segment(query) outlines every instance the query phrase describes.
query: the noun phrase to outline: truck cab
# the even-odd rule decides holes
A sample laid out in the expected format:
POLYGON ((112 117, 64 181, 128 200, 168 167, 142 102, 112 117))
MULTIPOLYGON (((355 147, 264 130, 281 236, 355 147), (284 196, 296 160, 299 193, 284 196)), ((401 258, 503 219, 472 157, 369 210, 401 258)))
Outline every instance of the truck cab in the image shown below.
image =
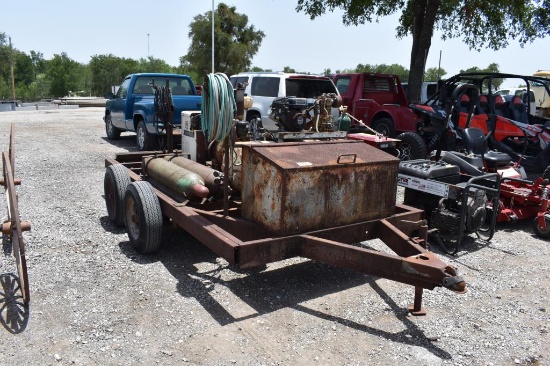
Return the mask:
MULTIPOLYGON (((380 133, 390 137, 396 137, 399 132, 416 132, 419 118, 408 106, 408 101, 398 75, 369 73, 345 73, 333 75, 333 80, 349 113, 366 125, 380 133)), ((360 129, 360 123, 352 123, 352 129, 360 129)))

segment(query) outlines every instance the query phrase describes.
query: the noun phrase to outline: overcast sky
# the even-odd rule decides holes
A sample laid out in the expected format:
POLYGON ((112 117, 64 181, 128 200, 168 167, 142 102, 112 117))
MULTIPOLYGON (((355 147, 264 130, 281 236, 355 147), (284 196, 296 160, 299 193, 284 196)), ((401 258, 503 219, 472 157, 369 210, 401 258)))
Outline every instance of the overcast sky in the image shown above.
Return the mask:
MULTIPOLYGON (((42 52, 47 60, 64 51, 71 59, 87 64, 93 55, 112 54, 116 56, 137 59, 150 55, 163 60, 173 66, 177 66, 182 55, 186 54, 190 43, 188 36, 189 26, 195 16, 212 10, 212 0, 162 0, 156 1, 134 0, 97 0, 90 2, 60 0, 56 1, 29 0, 0 0, 2 12, 0 31, 11 37, 14 47, 28 54, 31 50, 42 52)), ((358 64, 400 64, 408 69, 410 61, 411 37, 399 40, 395 36, 398 16, 382 18, 379 23, 347 27, 342 24, 342 11, 326 14, 312 21, 307 15, 295 11, 297 0, 226 0, 226 4, 236 6, 237 12, 247 14, 250 23, 266 34, 258 53, 251 64, 262 68, 277 71, 289 66, 300 71, 320 73, 328 67, 333 71, 338 69, 353 68, 358 64)), ((446 78, 472 66, 485 67, 494 62, 498 64, 502 72, 530 75, 540 69, 550 69, 550 38, 540 39, 522 49, 514 40, 506 49, 496 52, 491 50, 471 51, 457 39, 443 42, 437 33, 433 39, 426 67, 438 67, 441 52, 441 67, 447 71, 446 78)))

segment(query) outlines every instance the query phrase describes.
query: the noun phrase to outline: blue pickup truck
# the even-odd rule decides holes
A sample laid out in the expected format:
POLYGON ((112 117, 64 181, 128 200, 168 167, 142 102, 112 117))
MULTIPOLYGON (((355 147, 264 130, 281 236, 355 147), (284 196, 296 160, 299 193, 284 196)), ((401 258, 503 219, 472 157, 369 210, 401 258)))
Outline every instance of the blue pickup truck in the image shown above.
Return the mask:
POLYGON ((201 96, 197 95, 196 89, 190 77, 186 75, 157 73, 139 73, 128 75, 122 82, 115 95, 108 93, 104 119, 106 128, 106 135, 109 140, 117 140, 120 136, 121 132, 126 131, 136 132, 137 140, 137 146, 139 150, 153 150, 158 147, 158 136, 164 132, 164 123, 155 116, 155 91, 151 85, 153 83, 159 87, 165 86, 168 79, 174 107, 174 112, 172 122, 174 126, 181 126, 181 112, 187 110, 201 110, 201 96))

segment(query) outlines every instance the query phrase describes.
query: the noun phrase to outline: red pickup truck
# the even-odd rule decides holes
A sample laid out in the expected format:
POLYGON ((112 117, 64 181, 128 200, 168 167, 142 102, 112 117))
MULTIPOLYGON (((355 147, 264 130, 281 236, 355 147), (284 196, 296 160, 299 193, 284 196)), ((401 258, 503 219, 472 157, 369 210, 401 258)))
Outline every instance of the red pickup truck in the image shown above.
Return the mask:
MULTIPOLYGON (((398 75, 367 73, 347 73, 345 74, 334 74, 333 80, 342 97, 343 103, 348 109, 348 113, 376 131, 390 137, 396 137, 399 132, 417 132, 419 124, 423 120, 408 107, 409 104, 405 92, 398 75)), ((359 128, 360 124, 352 120, 352 130, 359 128)))

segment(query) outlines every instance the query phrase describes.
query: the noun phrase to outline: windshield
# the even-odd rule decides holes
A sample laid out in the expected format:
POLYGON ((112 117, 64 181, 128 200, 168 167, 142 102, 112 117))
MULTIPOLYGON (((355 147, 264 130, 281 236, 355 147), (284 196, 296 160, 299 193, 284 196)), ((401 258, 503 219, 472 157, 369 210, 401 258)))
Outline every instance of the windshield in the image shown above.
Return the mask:
POLYGON ((159 77, 155 79, 150 76, 142 76, 138 77, 134 86, 133 93, 136 94, 154 94, 154 90, 149 84, 154 82, 157 86, 166 86, 166 79, 168 79, 170 88, 173 95, 194 95, 193 89, 189 80, 184 78, 168 77, 159 77))
POLYGON ((298 98, 316 98, 326 93, 334 93, 338 94, 336 89, 334 85, 330 79, 320 79, 290 78, 285 79, 286 87, 286 96, 294 96, 298 98))

